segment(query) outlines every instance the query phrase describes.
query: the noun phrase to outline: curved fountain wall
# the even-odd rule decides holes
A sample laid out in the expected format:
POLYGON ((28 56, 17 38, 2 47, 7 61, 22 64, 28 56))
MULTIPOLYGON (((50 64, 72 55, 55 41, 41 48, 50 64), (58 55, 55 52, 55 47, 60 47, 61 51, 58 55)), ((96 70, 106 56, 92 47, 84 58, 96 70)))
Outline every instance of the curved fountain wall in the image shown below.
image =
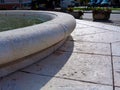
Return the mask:
POLYGON ((46 22, 39 24, 22 28, 1 32, 0 33, 0 77, 4 76, 10 73, 22 68, 31 64, 37 61, 42 59, 47 56, 53 52, 63 44, 65 40, 75 28, 76 22, 73 16, 63 13, 58 12, 42 11, 0 11, 0 15, 20 15, 27 16, 27 15, 40 17, 41 18, 46 21, 46 22))

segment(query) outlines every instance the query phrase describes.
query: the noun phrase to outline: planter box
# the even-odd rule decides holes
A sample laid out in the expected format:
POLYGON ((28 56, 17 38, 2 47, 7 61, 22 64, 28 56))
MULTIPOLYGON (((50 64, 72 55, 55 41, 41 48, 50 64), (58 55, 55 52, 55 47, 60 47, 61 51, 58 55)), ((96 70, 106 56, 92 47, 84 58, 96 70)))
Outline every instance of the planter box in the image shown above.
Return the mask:
POLYGON ((82 17, 83 13, 82 11, 69 11, 67 12, 73 16, 78 19, 82 17))
POLYGON ((92 14, 93 12, 93 20, 109 20, 111 12, 109 9, 109 11, 99 10, 93 10, 92 14))

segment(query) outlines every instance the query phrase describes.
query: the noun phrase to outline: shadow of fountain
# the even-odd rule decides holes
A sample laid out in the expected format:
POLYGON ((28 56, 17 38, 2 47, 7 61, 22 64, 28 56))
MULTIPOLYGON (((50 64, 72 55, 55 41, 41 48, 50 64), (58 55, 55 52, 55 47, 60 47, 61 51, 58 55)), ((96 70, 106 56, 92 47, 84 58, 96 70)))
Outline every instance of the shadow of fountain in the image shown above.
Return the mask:
POLYGON ((107 23, 113 23, 113 21, 111 20, 94 20, 94 22, 98 22, 107 23))
POLYGON ((57 50, 52 54, 49 56, 43 59, 43 60, 36 63, 21 70, 14 73, 12 73, 12 74, 0 79, 0 90, 48 90, 52 86, 47 84, 53 84, 53 86, 56 82, 56 81, 60 79, 57 75, 59 75, 59 73, 65 65, 68 62, 71 55, 73 51, 74 43, 74 41, 71 36, 68 38, 71 38, 71 42, 68 49, 68 47, 65 47, 69 45, 65 45, 68 43, 66 43, 57 50), (67 48, 65 50, 61 50, 61 48, 65 48, 63 47, 67 48), (53 83, 48 83, 51 82, 53 83), (48 89, 45 89, 46 88, 48 89))

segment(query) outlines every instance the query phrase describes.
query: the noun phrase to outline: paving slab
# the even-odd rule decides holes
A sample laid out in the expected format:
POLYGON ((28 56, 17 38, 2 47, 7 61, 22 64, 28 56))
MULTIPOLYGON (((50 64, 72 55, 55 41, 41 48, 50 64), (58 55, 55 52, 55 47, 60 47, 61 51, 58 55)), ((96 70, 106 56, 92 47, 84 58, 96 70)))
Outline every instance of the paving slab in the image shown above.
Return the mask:
POLYGON ((111 55, 110 46, 110 44, 100 43, 96 43, 86 42, 72 41, 66 41, 65 44, 58 50, 65 51, 70 51, 82 53, 87 53, 96 54, 111 55), (74 43, 74 48, 73 46, 74 43))
POLYGON ((112 86, 107 86, 96 84, 87 83, 76 81, 65 79, 56 78, 52 77, 43 76, 32 74, 25 73, 21 72, 17 72, 12 75, 4 79, 0 82, 0 90, 112 90, 112 86))
POLYGON ((119 88, 117 87, 115 87, 115 90, 120 90, 120 86, 119 88))
POLYGON ((48 58, 47 58, 41 62, 38 62, 38 63, 31 66, 21 71, 33 72, 32 73, 47 75, 54 76, 58 76, 62 78, 68 78, 77 80, 81 80, 91 82, 106 84, 112 85, 112 77, 111 68, 111 64, 110 60, 111 60, 110 56, 93 55, 91 55, 69 52, 55 52, 55 53, 48 58))
POLYGON ((113 90, 113 77, 114 75, 114 78, 115 90, 120 90, 120 56, 120 42, 119 44, 120 38, 120 27, 108 25, 87 21, 79 20, 75 20, 77 21, 77 25, 74 32, 72 34, 63 46, 55 52, 46 58, 34 64, 9 75, 0 79, 0 90, 113 90), (112 43, 113 66, 114 72, 113 76, 112 73, 111 56, 110 43, 112 43))
POLYGON ((85 28, 90 27, 88 25, 84 25, 80 24, 78 25, 77 23, 75 29, 85 28))
MULTIPOLYGON (((77 36, 78 35, 80 36, 83 35, 81 36, 86 35, 99 33, 108 32, 107 30, 97 28, 88 26, 89 27, 83 28, 77 28, 73 31, 72 35, 77 36)), ((80 25, 79 23, 78 27, 80 25)))
POLYGON ((115 86, 120 86, 120 57, 113 57, 113 61, 114 71, 114 76, 115 86))
POLYGON ((93 27, 104 29, 109 30, 107 31, 119 32, 120 34, 120 27, 119 26, 115 26, 102 23, 98 22, 94 22, 82 20, 77 20, 75 21, 79 24, 86 25, 93 27))
POLYGON ((120 56, 120 42, 115 42, 117 43, 112 43, 112 54, 118 56, 120 56))
POLYGON ((86 41, 93 42, 97 42, 110 43, 120 41, 120 33, 114 32, 104 32, 106 33, 101 33, 86 35, 82 36, 76 35, 78 36, 73 35, 73 40, 86 41))
POLYGON ((85 11, 83 17, 83 20, 91 21, 96 22, 104 23, 109 25, 113 25, 117 26, 115 25, 120 26, 120 12, 118 11, 114 11, 116 12, 112 11, 112 13, 110 15, 110 19, 107 21, 102 20, 104 21, 93 21, 92 12, 93 11, 89 12, 87 11, 87 13, 85 13, 86 11, 85 11))

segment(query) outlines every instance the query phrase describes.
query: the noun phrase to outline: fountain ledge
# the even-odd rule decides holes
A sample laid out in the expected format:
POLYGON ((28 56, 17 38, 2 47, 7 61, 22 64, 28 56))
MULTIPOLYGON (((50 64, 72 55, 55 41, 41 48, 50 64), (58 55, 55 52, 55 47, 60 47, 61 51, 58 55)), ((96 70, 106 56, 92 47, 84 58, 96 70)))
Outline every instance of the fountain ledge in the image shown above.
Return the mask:
POLYGON ((0 15, 7 15, 5 16, 14 15, 20 15, 27 16, 25 15, 37 16, 41 18, 46 21, 46 22, 39 24, 22 28, 1 32, 0 33, 0 77, 6 76, 8 74, 32 64, 46 57, 52 53, 64 43, 66 39, 71 33, 74 29, 76 25, 76 22, 73 16, 63 13, 58 12, 44 11, 33 11, 31 10, 27 11, 23 10, 9 11, 5 10, 7 11, 0 11, 0 15))

